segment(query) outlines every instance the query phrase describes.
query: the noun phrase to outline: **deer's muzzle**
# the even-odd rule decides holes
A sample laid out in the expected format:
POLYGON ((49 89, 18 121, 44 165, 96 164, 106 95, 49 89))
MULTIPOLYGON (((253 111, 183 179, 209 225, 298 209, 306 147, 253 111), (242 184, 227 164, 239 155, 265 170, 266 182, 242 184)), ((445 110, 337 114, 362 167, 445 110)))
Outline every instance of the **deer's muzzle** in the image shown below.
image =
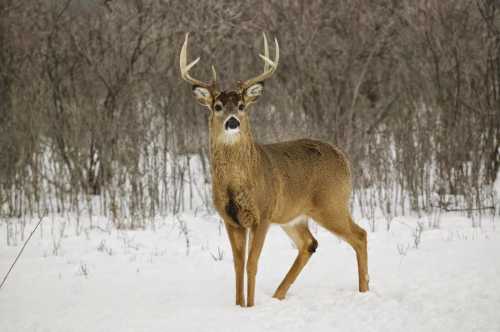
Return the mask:
POLYGON ((224 127, 226 131, 236 131, 240 126, 240 121, 234 116, 230 116, 225 122, 224 127))

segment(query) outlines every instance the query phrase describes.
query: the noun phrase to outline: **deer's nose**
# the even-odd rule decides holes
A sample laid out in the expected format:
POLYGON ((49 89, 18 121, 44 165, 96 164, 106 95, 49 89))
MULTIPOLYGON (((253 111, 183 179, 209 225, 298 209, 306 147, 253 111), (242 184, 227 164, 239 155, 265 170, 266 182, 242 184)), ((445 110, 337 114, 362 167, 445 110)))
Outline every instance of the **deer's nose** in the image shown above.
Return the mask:
POLYGON ((236 117, 232 116, 228 118, 225 123, 225 128, 226 130, 230 129, 233 130, 239 128, 240 124, 240 122, 236 117))

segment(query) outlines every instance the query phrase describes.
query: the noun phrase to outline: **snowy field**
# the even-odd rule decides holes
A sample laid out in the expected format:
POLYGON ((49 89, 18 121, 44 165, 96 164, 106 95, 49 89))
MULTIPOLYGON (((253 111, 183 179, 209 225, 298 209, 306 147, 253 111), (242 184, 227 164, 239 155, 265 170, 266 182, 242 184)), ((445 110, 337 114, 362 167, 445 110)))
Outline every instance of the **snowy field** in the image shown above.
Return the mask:
MULTIPOLYGON (((265 244, 257 275, 256 307, 241 308, 234 305, 234 274, 229 242, 217 216, 185 214, 157 220, 155 229, 132 231, 117 230, 102 222, 99 227, 76 236, 72 223, 67 224, 62 238, 58 238, 60 221, 47 218, 35 235, 0 293, 0 332, 41 331, 345 331, 500 331, 500 240, 499 219, 483 218, 481 227, 472 227, 471 221, 462 216, 450 214, 442 216, 439 228, 431 228, 426 218, 407 217, 394 219, 389 232, 381 223, 377 231, 369 234, 369 263, 371 291, 364 294, 358 293, 355 254, 348 245, 315 225, 311 227, 320 246, 283 302, 270 298, 293 261, 296 252, 289 240, 279 227, 272 227, 265 244), (419 223, 422 230, 418 239, 419 223)), ((0 276, 5 273, 20 247, 6 246, 6 227, 4 222, 0 227, 0 276)), ((359 224, 369 230, 367 221, 362 219, 359 224)))

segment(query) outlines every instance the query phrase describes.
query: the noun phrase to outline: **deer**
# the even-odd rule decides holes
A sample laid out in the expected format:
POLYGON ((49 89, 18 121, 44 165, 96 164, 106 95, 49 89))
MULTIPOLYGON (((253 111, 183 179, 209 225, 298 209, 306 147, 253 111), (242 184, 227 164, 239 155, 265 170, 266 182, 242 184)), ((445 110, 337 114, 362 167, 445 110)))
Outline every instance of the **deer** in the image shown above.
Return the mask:
POLYGON ((231 245, 234 265, 236 293, 236 305, 243 307, 255 306, 255 288, 258 263, 266 236, 271 224, 278 224, 294 243, 298 253, 291 267, 273 295, 275 299, 283 300, 291 286, 318 247, 318 243, 310 231, 308 222, 310 218, 327 230, 344 240, 354 249, 357 261, 359 292, 369 291, 367 244, 367 232, 354 222, 349 211, 349 202, 352 190, 351 167, 345 153, 333 145, 312 139, 302 139, 269 144, 260 144, 255 141, 251 129, 249 113, 251 106, 263 95, 264 81, 272 77, 277 68, 279 60, 279 42, 274 38, 275 60, 270 59, 267 38, 264 33, 264 54, 258 54, 264 62, 263 72, 255 77, 242 81, 237 81, 233 90, 220 90, 215 69, 212 65, 212 81, 202 81, 192 77, 189 72, 199 61, 200 57, 188 64, 187 51, 189 33, 186 33, 180 54, 180 71, 182 79, 191 84, 193 96, 199 104, 208 109, 208 130, 209 158, 212 181, 212 196, 214 207, 222 219, 231 245), (245 263, 247 278, 247 291, 246 302, 244 295, 244 281, 245 263))

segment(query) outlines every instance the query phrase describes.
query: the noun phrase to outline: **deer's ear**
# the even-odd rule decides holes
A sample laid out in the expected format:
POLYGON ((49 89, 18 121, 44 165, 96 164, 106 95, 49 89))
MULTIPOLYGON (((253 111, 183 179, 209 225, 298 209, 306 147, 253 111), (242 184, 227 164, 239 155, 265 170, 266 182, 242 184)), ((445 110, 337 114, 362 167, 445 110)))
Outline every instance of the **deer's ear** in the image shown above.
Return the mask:
POLYGON ((198 86, 193 86, 193 90, 192 91, 193 95, 197 101, 197 102, 203 106, 210 107, 212 103, 213 98, 211 92, 206 88, 198 86))
POLYGON ((244 95, 245 103, 248 104, 255 102, 263 93, 264 89, 264 84, 261 82, 259 82, 254 84, 249 87, 244 91, 244 95))

